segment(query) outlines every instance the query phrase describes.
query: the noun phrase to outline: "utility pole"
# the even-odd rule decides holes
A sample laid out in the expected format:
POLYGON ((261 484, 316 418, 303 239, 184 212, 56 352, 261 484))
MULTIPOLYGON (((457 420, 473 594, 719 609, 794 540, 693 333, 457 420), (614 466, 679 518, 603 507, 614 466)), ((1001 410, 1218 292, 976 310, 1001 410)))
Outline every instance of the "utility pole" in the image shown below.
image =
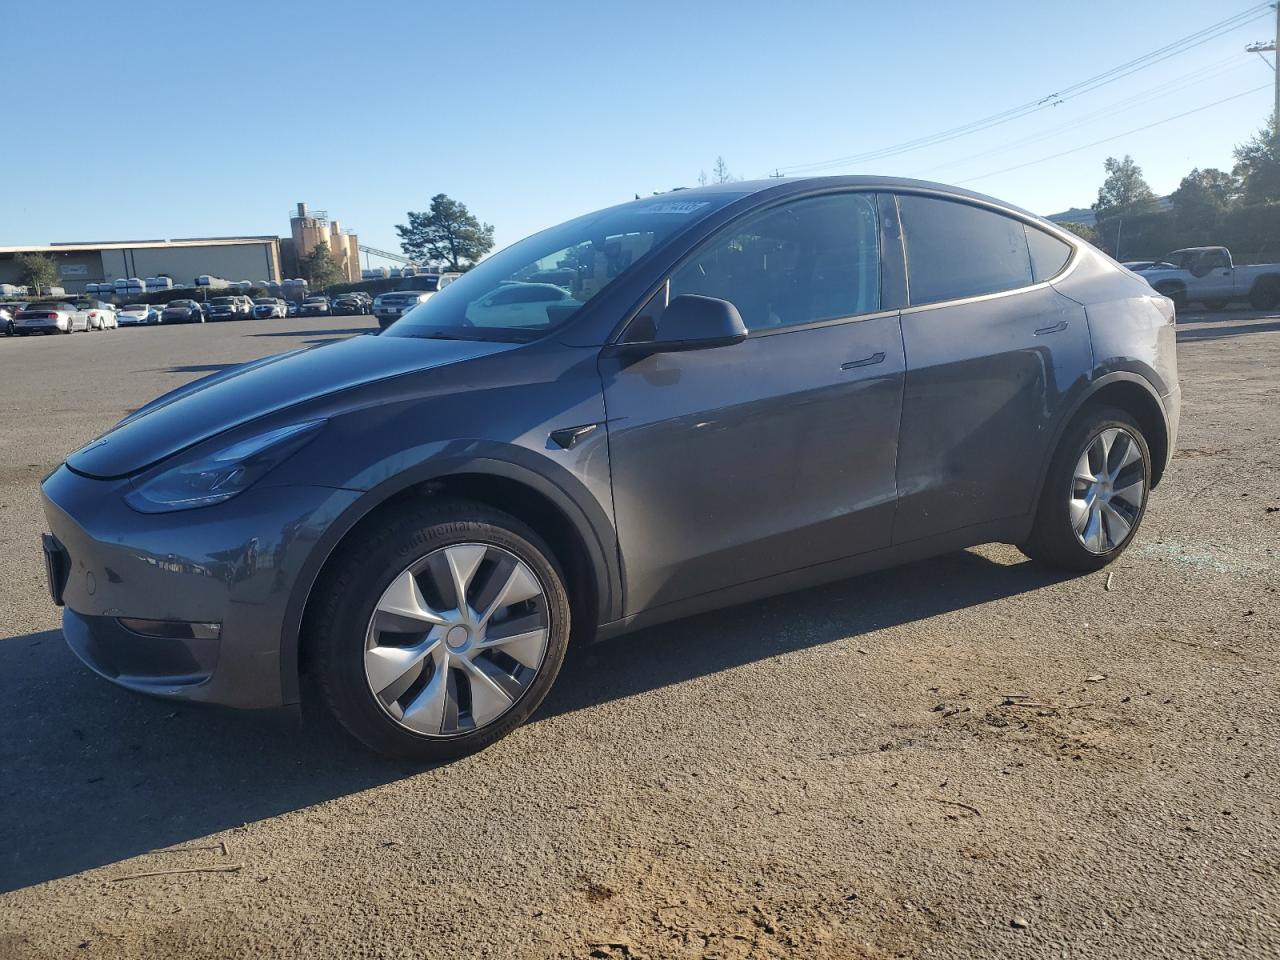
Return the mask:
POLYGON ((1266 52, 1272 52, 1278 63, 1268 62, 1265 57, 1261 57, 1272 69, 1275 75, 1274 84, 1274 115, 1280 123, 1280 69, 1276 69, 1280 61, 1280 1, 1272 5, 1276 11, 1275 36, 1273 40, 1254 43, 1247 46, 1245 51, 1256 53, 1260 56, 1266 52))

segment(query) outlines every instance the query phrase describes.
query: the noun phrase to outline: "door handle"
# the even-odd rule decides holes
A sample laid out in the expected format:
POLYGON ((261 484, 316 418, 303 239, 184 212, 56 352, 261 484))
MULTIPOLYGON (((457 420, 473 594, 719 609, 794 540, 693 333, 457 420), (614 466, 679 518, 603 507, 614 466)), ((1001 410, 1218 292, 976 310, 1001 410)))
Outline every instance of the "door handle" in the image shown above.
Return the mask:
POLYGON ((841 370, 847 370, 860 367, 874 365, 883 362, 886 356, 884 352, 878 352, 869 356, 859 360, 846 362, 841 365, 841 370))
POLYGON ((1068 322, 1064 320, 1055 324, 1034 330, 1034 335, 1038 336, 1050 334, 1063 331, 1068 328, 1068 322))

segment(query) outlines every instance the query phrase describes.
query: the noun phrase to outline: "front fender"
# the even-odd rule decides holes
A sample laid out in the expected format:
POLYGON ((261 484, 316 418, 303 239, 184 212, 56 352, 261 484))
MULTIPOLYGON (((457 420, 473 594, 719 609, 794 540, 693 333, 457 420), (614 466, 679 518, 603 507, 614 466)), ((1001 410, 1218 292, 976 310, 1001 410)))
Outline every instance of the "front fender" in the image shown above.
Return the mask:
MULTIPOLYGON (((597 592, 599 622, 620 618, 622 590, 615 529, 610 514, 573 471, 521 447, 481 440, 455 440, 426 445, 435 449, 410 448, 396 455, 400 462, 383 462, 364 471, 367 478, 381 476, 324 531, 295 580, 286 609, 280 644, 281 687, 285 704, 299 701, 299 654, 302 620, 312 589, 337 546, 363 519, 396 496, 412 488, 454 476, 476 474, 501 478, 522 484, 547 499, 572 526, 585 551, 597 592)), ((574 452, 589 460, 603 457, 607 468, 607 447, 602 430, 599 438, 575 445, 574 452)))

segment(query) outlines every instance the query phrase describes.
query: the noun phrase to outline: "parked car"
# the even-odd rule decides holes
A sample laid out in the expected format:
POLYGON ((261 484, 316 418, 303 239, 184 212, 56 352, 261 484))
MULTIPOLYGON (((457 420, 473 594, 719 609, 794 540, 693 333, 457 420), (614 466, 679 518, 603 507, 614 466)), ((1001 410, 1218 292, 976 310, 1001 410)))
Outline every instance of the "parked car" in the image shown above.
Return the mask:
POLYGON ((231 295, 212 298, 208 301, 206 316, 209 321, 230 320, 238 320, 253 317, 253 302, 250 298, 239 295, 231 295))
POLYGON ((261 319, 283 318, 287 316, 287 309, 284 301, 278 298, 268 298, 257 298, 253 302, 253 317, 261 319))
POLYGON ((164 310, 153 303, 129 303, 116 311, 115 318, 121 326, 129 326, 152 325, 163 323, 164 319, 164 310))
POLYGON ((286 312, 288 317, 293 317, 298 315, 299 309, 298 301, 288 300, 286 301, 286 312))
POLYGON ((77 308, 85 312, 89 330, 109 330, 118 328, 115 307, 109 303, 97 300, 91 300, 78 303, 77 308))
POLYGON ((1179 306, 1198 301, 1211 310, 1220 310, 1232 301, 1248 301, 1255 309, 1268 310, 1280 306, 1280 264, 1235 265, 1229 248, 1218 246, 1176 249, 1142 271, 1141 275, 1156 291, 1170 298, 1179 306))
POLYGON ((372 311, 381 329, 385 329, 414 307, 429 300, 433 294, 429 292, 414 290, 399 290, 383 294, 374 299, 372 311))
POLYGON ((442 272, 420 273, 415 272, 411 274, 406 274, 400 287, 401 290, 416 290, 432 293, 438 292, 463 275, 457 272, 442 272))
POLYGON ((344 294, 333 298, 330 307, 330 313, 337 315, 362 315, 369 311, 364 298, 357 294, 344 294))
POLYGON ((15 328, 17 333, 24 336, 33 333, 57 333, 70 334, 74 332, 89 330, 88 312, 80 309, 73 303, 65 301, 44 301, 30 304, 18 314, 15 320, 15 328))
POLYGON ((300 306, 299 315, 304 316, 309 316, 328 315, 330 312, 330 301, 326 296, 309 296, 304 299, 300 306))
POLYGON ((27 302, 8 302, 0 305, 0 323, 6 336, 13 336, 17 334, 16 319, 17 315, 27 306, 27 302))
POLYGON ((205 323, 206 317, 200 303, 189 299, 181 299, 168 302, 161 314, 161 323, 183 323, 190 322, 205 323))
POLYGON ((568 646, 700 612, 989 541, 1011 542, 1050 568, 1100 570, 1131 544, 1176 444, 1179 404, 1172 302, 1069 232, 1009 205, 954 187, 873 176, 726 184, 637 201, 568 221, 494 254, 382 333, 254 361, 184 386, 136 411, 45 479, 46 567, 70 647, 92 667, 121 686, 165 696, 260 708, 299 700, 301 669, 323 704, 372 749, 420 760, 450 758, 492 744, 531 714, 553 683, 568 646), (569 259, 578 266, 564 298, 493 303, 496 291, 527 289, 526 276, 569 259))
POLYGON ((154 321, 150 319, 156 312, 154 307, 146 304, 128 304, 119 309, 116 316, 118 324, 122 326, 130 326, 143 325, 154 321))

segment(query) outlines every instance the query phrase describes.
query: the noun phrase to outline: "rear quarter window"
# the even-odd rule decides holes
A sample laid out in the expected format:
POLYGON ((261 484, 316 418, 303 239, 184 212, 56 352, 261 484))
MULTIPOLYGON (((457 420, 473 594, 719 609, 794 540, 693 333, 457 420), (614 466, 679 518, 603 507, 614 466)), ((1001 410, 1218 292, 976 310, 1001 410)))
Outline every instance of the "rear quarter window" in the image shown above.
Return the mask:
POLYGON ((1071 256, 1072 248, 1069 244, 1037 228, 1027 225, 1025 229, 1029 248, 1033 277, 1036 283, 1051 279, 1063 270, 1071 256))
POLYGON ((996 293, 1031 285, 1033 280, 1027 233, 1021 221, 983 208, 959 201, 914 195, 902 195, 899 200, 907 257, 910 304, 919 305, 996 293))

